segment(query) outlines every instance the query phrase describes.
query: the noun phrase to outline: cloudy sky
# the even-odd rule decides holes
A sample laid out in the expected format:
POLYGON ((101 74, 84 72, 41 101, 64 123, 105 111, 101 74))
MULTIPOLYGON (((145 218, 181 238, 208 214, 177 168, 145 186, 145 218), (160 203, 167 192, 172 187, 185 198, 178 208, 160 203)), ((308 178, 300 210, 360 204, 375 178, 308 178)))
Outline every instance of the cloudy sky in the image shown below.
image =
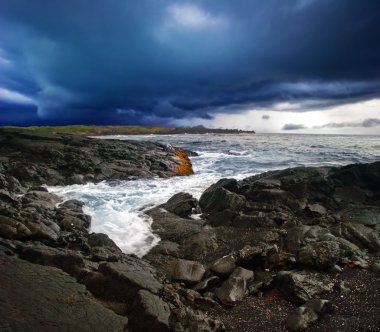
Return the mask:
POLYGON ((227 128, 253 129, 259 132, 380 134, 380 1, 374 0, 150 0, 0 0, 0 125, 85 124, 131 124, 222 127, 227 128))

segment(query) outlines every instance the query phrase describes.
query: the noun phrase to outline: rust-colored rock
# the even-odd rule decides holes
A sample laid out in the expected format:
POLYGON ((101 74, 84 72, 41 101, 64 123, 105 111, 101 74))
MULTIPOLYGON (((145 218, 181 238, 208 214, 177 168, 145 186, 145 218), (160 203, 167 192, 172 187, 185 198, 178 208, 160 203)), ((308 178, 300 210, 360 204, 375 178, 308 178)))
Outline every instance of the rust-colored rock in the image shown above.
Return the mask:
POLYGON ((190 161, 186 152, 182 150, 178 149, 177 148, 175 152, 181 163, 182 164, 178 165, 178 169, 176 173, 173 174, 173 176, 181 176, 190 175, 194 174, 191 161, 190 161))

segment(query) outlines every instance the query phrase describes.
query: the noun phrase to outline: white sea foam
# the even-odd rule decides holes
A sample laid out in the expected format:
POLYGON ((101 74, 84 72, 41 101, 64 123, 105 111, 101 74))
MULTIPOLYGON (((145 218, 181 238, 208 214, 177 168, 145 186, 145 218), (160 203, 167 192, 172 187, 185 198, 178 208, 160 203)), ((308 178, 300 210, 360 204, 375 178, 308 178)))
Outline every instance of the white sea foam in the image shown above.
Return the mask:
POLYGON ((174 194, 183 191, 187 192, 198 198, 205 189, 213 183, 223 177, 231 177, 239 179, 269 170, 298 166, 342 165, 354 162, 368 162, 380 159, 380 153, 378 147, 378 136, 327 136, 305 135, 173 135, 166 136, 152 135, 148 136, 127 136, 107 137, 112 138, 156 141, 196 151, 201 155, 192 159, 195 175, 187 177, 177 177, 166 179, 158 179, 140 180, 110 184, 105 183, 67 186, 63 187, 50 187, 49 190, 67 199, 77 199, 85 202, 85 212, 92 216, 91 231, 105 233, 109 235, 124 252, 143 256, 154 246, 159 242, 158 236, 152 233, 151 220, 143 211, 147 209, 165 202, 174 194))

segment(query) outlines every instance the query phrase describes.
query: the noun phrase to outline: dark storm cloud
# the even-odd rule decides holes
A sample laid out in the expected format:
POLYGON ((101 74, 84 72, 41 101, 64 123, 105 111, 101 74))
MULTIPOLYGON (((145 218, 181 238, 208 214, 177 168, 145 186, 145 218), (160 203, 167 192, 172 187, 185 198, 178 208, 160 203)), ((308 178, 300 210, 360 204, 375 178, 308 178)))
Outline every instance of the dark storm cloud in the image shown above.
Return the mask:
MULTIPOLYGON (((304 107, 296 112, 380 96, 380 46, 378 42, 380 27, 380 0, 274 0, 204 1, 144 0, 136 1, 72 0, 2 0, 0 4, 0 88, 22 95, 33 101, 28 107, 39 110, 33 112, 36 122, 56 123, 113 123, 166 124, 173 119, 184 119, 192 117, 211 118, 214 112, 235 112, 251 107, 267 107, 282 101, 301 102, 304 107)), ((3 123, 8 111, 9 119, 19 119, 23 113, 16 115, 17 108, 1 106, 0 122, 3 123)), ((8 93, 6 103, 11 103, 12 94, 8 93)), ((19 101, 15 97, 13 104, 18 105, 19 101)))
POLYGON ((330 123, 320 126, 315 126, 314 128, 320 129, 321 128, 338 128, 355 127, 370 128, 378 126, 380 126, 380 119, 373 118, 369 118, 362 121, 356 122, 345 122, 335 123, 337 122, 330 123))
POLYGON ((285 124, 281 129, 281 130, 288 131, 304 129, 307 129, 307 127, 301 124, 285 124))

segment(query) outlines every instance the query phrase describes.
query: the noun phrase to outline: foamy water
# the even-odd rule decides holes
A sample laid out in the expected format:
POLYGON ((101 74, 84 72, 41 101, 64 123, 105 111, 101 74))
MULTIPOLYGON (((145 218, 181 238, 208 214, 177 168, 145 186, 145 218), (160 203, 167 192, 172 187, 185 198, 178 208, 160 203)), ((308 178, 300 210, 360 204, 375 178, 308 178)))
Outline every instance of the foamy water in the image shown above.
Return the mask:
POLYGON ((150 140, 197 151, 201 156, 191 158, 195 175, 187 177, 178 177, 166 179, 157 178, 145 180, 125 181, 109 184, 104 182, 96 184, 76 185, 61 187, 49 187, 49 190, 61 196, 65 199, 78 199, 85 203, 85 212, 92 216, 91 232, 107 233, 125 253, 133 253, 141 257, 159 242, 159 237, 152 232, 150 218, 144 214, 144 210, 163 203, 176 193, 183 191, 188 192, 198 198, 205 189, 220 178, 227 177, 233 177, 239 179, 269 170, 298 166, 342 165, 358 162, 369 162, 380 160, 380 136, 331 136, 303 135, 179 135, 157 136, 118 136, 109 138, 143 140, 150 140))

